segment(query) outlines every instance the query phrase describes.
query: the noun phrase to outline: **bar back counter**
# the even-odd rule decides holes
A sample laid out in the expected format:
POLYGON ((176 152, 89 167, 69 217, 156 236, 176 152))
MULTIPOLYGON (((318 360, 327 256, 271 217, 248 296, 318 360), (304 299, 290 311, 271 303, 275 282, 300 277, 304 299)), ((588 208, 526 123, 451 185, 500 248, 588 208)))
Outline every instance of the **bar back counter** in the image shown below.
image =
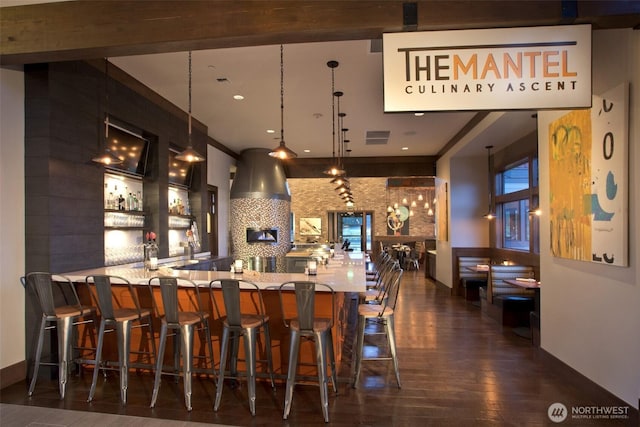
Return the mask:
MULTIPOLYGON (((283 321, 283 311, 286 319, 294 311, 295 301, 293 294, 285 299, 282 310, 277 288, 283 283, 290 281, 311 281, 328 285, 336 292, 335 318, 336 324, 333 330, 337 365, 336 370, 340 373, 342 350, 346 335, 350 308, 356 306, 352 304, 354 294, 364 291, 366 287, 366 255, 362 253, 345 252, 338 253, 325 264, 318 266, 316 275, 294 272, 260 272, 246 269, 240 274, 227 271, 209 271, 193 269, 195 262, 187 260, 159 266, 158 271, 147 271, 141 266, 133 265, 103 267, 64 273, 72 281, 82 283, 89 275, 109 275, 123 277, 135 285, 141 305, 151 309, 153 305, 152 297, 157 301, 161 301, 159 289, 148 285, 150 278, 161 276, 170 276, 188 279, 200 286, 202 295, 211 320, 211 330, 216 365, 219 364, 220 342, 222 331, 222 321, 217 317, 210 298, 205 298, 209 293, 209 283, 214 280, 234 278, 253 282, 261 289, 270 323, 274 371, 278 380, 286 380, 289 349, 289 332, 283 321)), ((314 348, 311 343, 304 343, 300 349, 298 372, 301 377, 317 378, 316 363, 314 348)), ((316 311, 318 316, 329 315, 331 310, 330 294, 318 292, 316 296, 317 304, 316 311)), ((188 310, 195 308, 187 288, 180 290, 179 298, 181 309, 188 310)), ((117 349, 114 342, 106 341, 104 352, 106 359, 117 360, 117 349)), ((132 336, 131 348, 136 348, 142 337, 134 332, 132 336)), ((195 339, 194 354, 200 354, 204 349, 200 340, 195 339)), ((169 342, 164 361, 171 364, 172 350, 169 342)), ((254 303, 249 295, 242 302, 249 311, 254 303)), ((257 366, 258 378, 266 376, 266 367, 257 366)), ((127 298, 124 287, 121 293, 116 287, 116 298, 127 298)), ((258 343, 258 356, 264 355, 264 343, 258 343)), ((86 291, 81 297, 86 303, 90 303, 91 297, 86 291)), ((245 357, 240 346, 239 361, 245 357)), ((159 331, 159 321, 155 319, 157 323, 155 331, 159 331)), ((299 253, 291 256, 299 257, 299 253)))

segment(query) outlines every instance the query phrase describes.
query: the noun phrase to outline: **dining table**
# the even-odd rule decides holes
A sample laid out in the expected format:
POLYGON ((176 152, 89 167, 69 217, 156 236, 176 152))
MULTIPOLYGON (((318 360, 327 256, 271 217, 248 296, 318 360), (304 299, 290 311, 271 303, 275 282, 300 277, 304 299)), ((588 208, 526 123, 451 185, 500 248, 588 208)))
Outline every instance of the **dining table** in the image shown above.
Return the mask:
POLYGON ((539 335, 540 331, 540 317, 541 313, 540 300, 540 293, 541 283, 537 279, 529 278, 515 278, 513 279, 505 279, 504 282, 517 287, 528 289, 532 289, 534 292, 534 307, 535 325, 532 316, 530 327, 525 331, 514 331, 519 335, 531 339, 534 345, 539 346, 540 339, 539 335), (533 332, 536 331, 537 335, 533 332))

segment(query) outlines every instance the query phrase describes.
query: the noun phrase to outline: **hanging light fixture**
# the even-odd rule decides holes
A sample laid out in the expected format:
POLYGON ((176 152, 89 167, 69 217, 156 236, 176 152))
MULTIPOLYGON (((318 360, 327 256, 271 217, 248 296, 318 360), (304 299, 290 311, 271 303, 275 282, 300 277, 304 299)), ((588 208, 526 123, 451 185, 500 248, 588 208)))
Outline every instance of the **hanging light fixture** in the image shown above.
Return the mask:
POLYGON ((108 84, 108 67, 109 61, 105 56, 104 88, 105 98, 105 121, 104 119, 105 126, 104 139, 100 136, 101 144, 101 149, 102 149, 98 155, 92 158, 92 161, 106 166, 109 165, 115 165, 122 164, 124 160, 117 156, 108 149, 109 137, 109 107, 108 84))
POLYGON ((328 168, 322 172, 325 174, 336 177, 330 181, 339 185, 340 185, 344 182, 341 178, 341 174, 339 174, 339 166, 336 157, 336 137, 335 104, 335 69, 339 65, 338 61, 332 60, 327 62, 327 66, 331 69, 331 87, 332 109, 332 162, 328 168))
POLYGON ((279 145, 270 152, 269 155, 283 160, 297 157, 297 154, 293 151, 286 147, 284 139, 284 86, 283 79, 284 81, 283 50, 283 45, 280 45, 280 97, 281 105, 280 103, 281 115, 281 137, 279 145))
POLYGON ((205 157, 198 153, 192 146, 192 111, 191 107, 192 103, 192 54, 189 50, 188 57, 188 143, 187 148, 175 157, 178 160, 189 162, 201 162, 205 160, 205 157))
POLYGON ((491 149, 493 148, 492 144, 485 147, 487 150, 487 162, 488 168, 487 166, 488 180, 488 210, 485 218, 490 220, 494 218, 495 216, 492 209, 492 190, 493 186, 492 179, 491 174, 492 176, 491 159, 491 149))

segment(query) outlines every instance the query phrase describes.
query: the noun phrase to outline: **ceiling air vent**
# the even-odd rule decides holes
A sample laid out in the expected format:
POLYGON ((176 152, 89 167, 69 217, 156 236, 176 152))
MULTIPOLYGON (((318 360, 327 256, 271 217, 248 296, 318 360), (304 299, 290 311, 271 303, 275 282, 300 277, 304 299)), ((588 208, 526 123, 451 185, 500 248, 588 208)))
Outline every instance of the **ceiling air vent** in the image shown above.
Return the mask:
POLYGON ((366 131, 365 145, 383 145, 387 144, 390 135, 390 131, 366 131))

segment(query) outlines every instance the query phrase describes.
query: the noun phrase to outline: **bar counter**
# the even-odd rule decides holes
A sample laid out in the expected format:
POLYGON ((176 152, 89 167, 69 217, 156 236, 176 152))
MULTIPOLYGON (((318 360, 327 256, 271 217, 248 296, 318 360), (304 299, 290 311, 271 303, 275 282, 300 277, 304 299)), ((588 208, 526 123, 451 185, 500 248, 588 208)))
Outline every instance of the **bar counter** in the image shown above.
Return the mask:
MULTIPOLYGON (((245 270, 240 274, 223 271, 202 271, 182 268, 189 265, 189 260, 180 260, 160 265, 158 271, 147 271, 140 265, 126 265, 105 267, 62 273, 76 283, 84 283, 87 276, 104 274, 118 276, 125 278, 137 287, 138 297, 143 307, 152 307, 148 284, 150 278, 158 276, 172 276, 191 280, 207 291, 200 294, 210 315, 211 331, 214 348, 215 365, 219 364, 219 344, 222 332, 222 322, 216 315, 209 297, 208 287, 211 280, 234 278, 253 282, 261 288, 270 324, 273 359, 276 378, 282 380, 286 378, 288 361, 289 343, 289 330, 284 326, 278 289, 281 284, 288 281, 313 281, 331 286, 336 293, 335 316, 336 321, 333 331, 337 368, 337 373, 341 371, 342 350, 348 325, 349 311, 352 307, 352 294, 366 290, 365 254, 352 252, 338 254, 325 265, 318 266, 317 275, 307 275, 303 273, 270 273, 245 270)), ((315 351, 312 343, 302 341, 297 374, 314 378, 317 374, 315 366, 315 351)), ((316 316, 321 317, 331 316, 331 295, 327 292, 318 292, 316 296, 317 302, 316 316)), ((104 355, 108 358, 116 361, 117 349, 114 337, 109 341, 105 341, 104 355)), ((291 292, 284 299, 284 311, 286 319, 293 316, 295 301, 291 292)), ((192 299, 185 288, 179 296, 182 309, 187 310, 192 309, 192 299)), ((165 355, 165 363, 171 363, 171 346, 169 341, 165 355)), ((136 348, 141 337, 133 332, 131 348, 136 348)), ((266 367, 259 363, 257 367, 258 376, 264 378, 266 367)), ((193 354, 200 354, 203 350, 197 337, 193 354)), ((160 324, 159 320, 153 323, 157 341, 159 336, 160 324)), ((152 288, 153 298, 157 301, 161 300, 158 288, 152 288)), ((263 359, 263 343, 258 343, 259 357, 263 359)), ((91 298, 86 294, 82 298, 87 304, 91 298)), ((124 298, 126 293, 123 288, 118 298, 124 298)), ((249 297, 246 301, 248 307, 254 305, 249 297)), ((241 344, 239 358, 243 359, 243 349, 241 344)), ((244 369, 243 363, 239 363, 239 369, 244 369)), ((80 292, 87 287, 79 287, 80 292)))

